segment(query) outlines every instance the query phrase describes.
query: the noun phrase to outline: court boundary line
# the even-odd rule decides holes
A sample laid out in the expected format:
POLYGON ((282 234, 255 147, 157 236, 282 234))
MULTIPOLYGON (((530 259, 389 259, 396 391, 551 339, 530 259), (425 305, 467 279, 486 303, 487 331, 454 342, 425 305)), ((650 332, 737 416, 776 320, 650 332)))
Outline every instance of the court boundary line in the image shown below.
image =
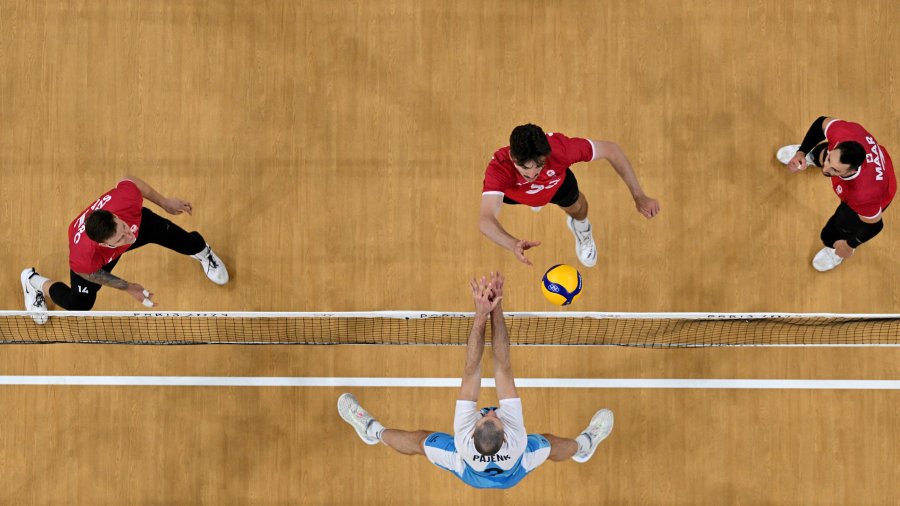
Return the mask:
MULTIPOLYGON (((357 311, 289 312, 207 311, 95 311, 77 312, 61 310, 41 311, 40 313, 50 317, 73 318, 108 317, 141 317, 145 318, 162 317, 217 318, 373 318, 398 319, 472 318, 475 313, 462 311, 405 310, 357 311)), ((900 313, 822 313, 758 312, 632 312, 526 311, 522 312, 510 311, 503 314, 509 318, 569 318, 624 319, 701 320, 726 321, 731 320, 793 318, 806 319, 810 318, 855 319, 900 319, 900 313)), ((36 313, 22 310, 0 310, 0 317, 29 316, 36 313)))
MULTIPOLYGON (((215 376, 18 376, 0 376, 0 386, 105 386, 252 387, 343 387, 436 388, 459 388, 460 378, 390 377, 237 377, 215 376)), ((772 389, 827 390, 900 390, 900 380, 796 379, 680 379, 652 378, 645 379, 629 378, 518 378, 515 385, 520 388, 618 389, 710 389, 765 390, 772 389)), ((495 388, 493 378, 484 378, 481 386, 485 388, 495 388)))

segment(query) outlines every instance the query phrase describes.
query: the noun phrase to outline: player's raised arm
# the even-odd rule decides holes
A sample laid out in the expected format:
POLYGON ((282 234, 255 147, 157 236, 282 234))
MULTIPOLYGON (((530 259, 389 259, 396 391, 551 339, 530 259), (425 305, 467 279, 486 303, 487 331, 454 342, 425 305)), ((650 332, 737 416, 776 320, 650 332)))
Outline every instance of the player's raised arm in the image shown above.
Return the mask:
POLYGON ((170 214, 177 215, 186 212, 192 215, 192 206, 190 202, 174 197, 166 197, 161 194, 144 181, 134 176, 127 175, 123 178, 131 181, 136 185, 141 192, 142 196, 148 200, 156 204, 170 214))
POLYGON ((521 240, 512 236, 503 228, 498 219, 498 217, 503 200, 503 194, 484 194, 482 200, 479 221, 479 227, 481 232, 491 240, 497 244, 513 252, 518 260, 528 265, 532 265, 531 261, 525 256, 525 251, 542 244, 538 241, 521 240))
POLYGON ((502 308, 502 299, 504 279, 502 273, 491 273, 490 283, 497 303, 491 313, 492 337, 491 343, 494 361, 494 376, 498 399, 518 398, 511 364, 509 339, 502 308))
POLYGON ((473 279, 470 282, 476 310, 472 328, 467 342, 466 353, 466 360, 458 399, 462 400, 477 401, 480 391, 482 372, 482 359, 483 355, 486 324, 492 310, 499 302, 499 298, 493 297, 490 283, 483 275, 480 281, 473 279))
POLYGON ((635 203, 637 211, 647 218, 653 218, 659 213, 660 209, 659 201, 646 195, 641 186, 630 162, 623 150, 616 143, 608 141, 591 140, 595 150, 594 160, 607 159, 629 190, 635 203))

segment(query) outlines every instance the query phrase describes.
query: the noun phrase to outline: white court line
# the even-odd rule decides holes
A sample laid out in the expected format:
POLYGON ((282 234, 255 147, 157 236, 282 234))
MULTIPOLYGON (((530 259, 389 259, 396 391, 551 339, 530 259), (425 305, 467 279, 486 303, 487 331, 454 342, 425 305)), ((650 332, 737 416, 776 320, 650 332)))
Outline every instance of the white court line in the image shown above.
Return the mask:
MULTIPOLYGON (((339 377, 215 377, 193 376, 0 376, 0 385, 115 386, 204 386, 227 387, 243 386, 250 387, 370 387, 457 388, 460 384, 460 378, 339 377)), ((853 380, 765 379, 629 379, 618 378, 596 379, 558 378, 518 378, 516 382, 517 387, 527 388, 664 389, 751 389, 864 390, 900 390, 900 380, 853 380)), ((486 378, 482 380, 482 387, 491 388, 495 387, 493 378, 486 378)))

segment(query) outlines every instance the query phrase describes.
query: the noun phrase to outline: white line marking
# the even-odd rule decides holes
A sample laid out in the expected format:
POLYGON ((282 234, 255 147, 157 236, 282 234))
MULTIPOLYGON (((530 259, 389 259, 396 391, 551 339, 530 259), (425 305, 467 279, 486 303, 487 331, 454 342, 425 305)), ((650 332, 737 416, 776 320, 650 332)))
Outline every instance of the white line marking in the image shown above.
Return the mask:
MULTIPOLYGON (((78 386, 203 386, 226 387, 244 386, 251 387, 397 387, 420 388, 457 388, 460 384, 460 378, 341 377, 215 377, 193 376, 0 376, 0 385, 16 386, 33 385, 78 386)), ((861 390, 900 390, 900 380, 819 380, 797 379, 628 379, 618 378, 596 379, 562 378, 521 378, 516 380, 516 386, 523 388, 585 388, 608 389, 618 388, 645 389, 787 389, 832 390, 846 389, 861 390)), ((486 378, 482 380, 482 387, 491 388, 495 387, 493 378, 486 378)))
MULTIPOLYGON (((406 319, 441 318, 472 318, 475 312, 416 311, 412 310, 400 311, 312 312, 212 312, 170 311, 97 311, 79 312, 56 310, 42 313, 52 317, 83 319, 97 317, 191 317, 214 318, 383 318, 406 319)), ((733 313, 711 312, 678 312, 660 313, 600 312, 555 311, 557 312, 504 312, 506 318, 583 318, 606 319, 654 319, 677 320, 692 319, 722 321, 737 321, 759 319, 786 318, 828 318, 881 320, 882 319, 900 319, 900 313, 893 314, 873 313, 792 313, 770 312, 733 313)), ((0 317, 28 316, 34 312, 17 310, 1 310, 0 317)))

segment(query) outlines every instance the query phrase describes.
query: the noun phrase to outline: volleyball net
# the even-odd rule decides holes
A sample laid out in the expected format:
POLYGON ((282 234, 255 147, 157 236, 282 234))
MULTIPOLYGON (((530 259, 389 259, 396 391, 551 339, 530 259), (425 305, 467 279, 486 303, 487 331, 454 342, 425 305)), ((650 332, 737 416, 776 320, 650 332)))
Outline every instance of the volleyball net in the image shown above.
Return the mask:
MULTIPOLYGON (((76 312, 54 311, 40 314, 48 318, 43 325, 37 324, 29 313, 21 311, 0 311, 0 344, 59 343, 159 344, 296 344, 319 345, 355 344, 404 345, 465 345, 471 328, 473 313, 409 312, 396 311, 323 313, 175 312, 76 312)), ((866 315, 759 313, 600 313, 582 312, 520 313, 506 313, 510 342, 515 345, 593 345, 647 347, 772 346, 900 346, 900 315, 866 315)))

